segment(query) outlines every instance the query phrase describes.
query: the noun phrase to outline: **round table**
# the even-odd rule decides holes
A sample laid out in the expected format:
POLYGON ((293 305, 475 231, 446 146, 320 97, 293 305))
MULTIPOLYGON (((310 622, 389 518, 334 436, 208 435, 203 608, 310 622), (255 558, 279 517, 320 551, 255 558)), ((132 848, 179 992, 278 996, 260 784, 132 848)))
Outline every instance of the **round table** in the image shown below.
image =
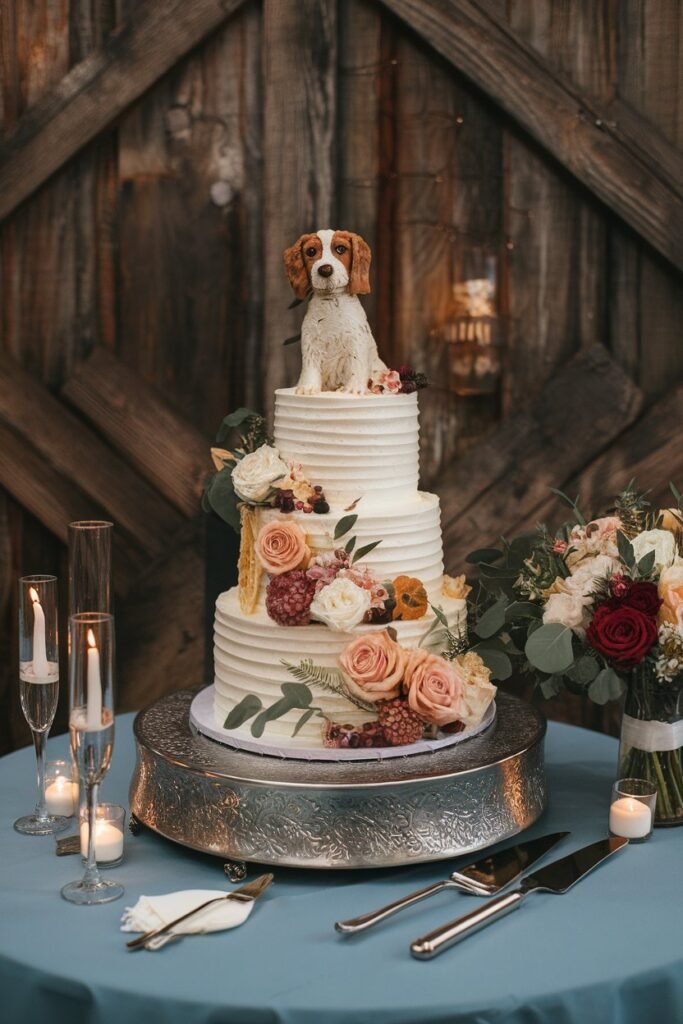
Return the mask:
MULTIPOLYGON (((223 1024, 366 1024, 435 1024, 439 1022, 514 1024, 628 1024, 683 1021, 683 929, 681 865, 683 831, 658 829, 650 841, 621 851, 565 895, 535 894, 517 911, 430 962, 415 961, 409 954, 409 941, 471 908, 473 898, 447 891, 360 936, 344 938, 333 930, 334 921, 368 911, 443 876, 457 865, 444 863, 362 872, 308 872, 277 868, 275 882, 245 925, 232 931, 181 940, 156 953, 128 953, 118 924, 124 907, 147 895, 187 888, 230 889, 219 860, 172 844, 147 830, 127 838, 123 864, 110 872, 127 887, 122 901, 96 907, 76 907, 59 898, 60 886, 82 873, 79 857, 56 857, 53 837, 22 837, 12 829, 13 820, 33 807, 33 749, 24 749, 0 760, 0 1019, 6 1024, 42 1019, 50 1024, 124 1024, 223 1024)), ((550 808, 525 837, 568 828, 572 834, 550 859, 604 836, 617 751, 615 740, 571 726, 551 724, 546 738, 550 808)), ((107 800, 124 803, 134 762, 131 715, 119 718, 112 767, 103 788, 107 800)), ((65 756, 67 737, 49 740, 49 758, 65 756)))

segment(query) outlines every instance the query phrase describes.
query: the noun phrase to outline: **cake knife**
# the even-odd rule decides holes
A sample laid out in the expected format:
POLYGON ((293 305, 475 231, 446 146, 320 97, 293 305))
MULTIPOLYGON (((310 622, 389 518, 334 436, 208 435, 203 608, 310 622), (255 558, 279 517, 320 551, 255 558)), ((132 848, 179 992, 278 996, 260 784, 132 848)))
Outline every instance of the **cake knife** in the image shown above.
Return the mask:
POLYGON ((464 938, 517 908, 529 893, 544 891, 556 894, 563 894, 601 863, 628 843, 628 839, 612 836, 593 843, 525 877, 517 888, 506 894, 499 896, 473 911, 436 929, 413 942, 410 947, 411 954, 418 959, 430 959, 464 938))
POLYGON ((455 888, 473 895, 491 896, 520 877, 523 872, 553 848, 557 843, 570 834, 567 830, 550 834, 508 847, 454 872, 447 878, 410 894, 403 898, 377 910, 349 920, 336 922, 335 929, 343 934, 354 934, 369 928, 402 910, 447 888, 455 888))

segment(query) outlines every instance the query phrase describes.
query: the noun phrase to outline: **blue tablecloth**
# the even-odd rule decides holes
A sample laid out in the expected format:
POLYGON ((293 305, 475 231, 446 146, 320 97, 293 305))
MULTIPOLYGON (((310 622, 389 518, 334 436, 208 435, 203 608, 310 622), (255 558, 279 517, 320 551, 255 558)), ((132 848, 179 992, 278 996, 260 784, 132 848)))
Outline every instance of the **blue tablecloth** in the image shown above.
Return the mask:
MULTIPOLYGON (((149 831, 127 838, 124 863, 111 872, 127 886, 123 900, 98 907, 75 907, 60 899, 59 887, 82 872, 78 857, 56 858, 53 838, 23 837, 12 830, 13 819, 32 808, 33 751, 25 749, 0 760, 0 1020, 5 1024, 42 1020, 52 1024, 138 1024, 263 1024, 277 1021, 292 1024, 434 1024, 445 1021, 478 1024, 672 1024, 683 1021, 683 829, 657 830, 650 842, 626 848, 564 896, 535 895, 513 914, 429 962, 413 961, 407 949, 412 939, 472 907, 472 898, 448 891, 353 940, 334 933, 333 921, 374 908, 445 875, 451 866, 443 863, 369 872, 321 873, 276 869, 276 880, 245 926, 232 931, 183 940, 157 953, 128 953, 118 925, 123 908, 141 896, 187 888, 228 888, 221 861, 173 845, 149 831)), ((528 835, 569 828, 573 834, 557 851, 558 856, 606 834, 607 811, 616 757, 615 740, 576 728, 550 724, 547 741, 550 808, 528 835)), ((113 765, 103 789, 108 800, 124 803, 134 760, 130 715, 118 720, 113 765)), ((64 756, 66 736, 50 740, 50 757, 64 756)))

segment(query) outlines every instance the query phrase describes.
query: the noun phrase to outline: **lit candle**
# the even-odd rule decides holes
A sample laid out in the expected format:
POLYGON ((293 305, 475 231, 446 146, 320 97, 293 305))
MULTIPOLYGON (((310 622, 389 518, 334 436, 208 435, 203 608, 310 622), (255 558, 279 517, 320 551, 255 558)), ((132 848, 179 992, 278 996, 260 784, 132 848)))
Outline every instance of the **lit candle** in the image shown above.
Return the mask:
POLYGON ((93 631, 89 628, 87 636, 88 649, 87 658, 87 730, 92 731, 102 729, 102 690, 100 670, 100 658, 93 631))
POLYGON ((622 797, 611 804, 609 819, 609 827, 612 834, 631 839, 642 838, 650 834, 652 826, 652 814, 649 807, 640 800, 630 797, 622 797))
POLYGON ((31 586, 29 593, 32 603, 34 616, 33 635, 33 649, 32 672, 35 679, 46 680, 50 673, 50 669, 47 658, 46 649, 46 640, 45 617, 39 598, 38 592, 31 586))
POLYGON ((58 775, 53 782, 46 787, 45 796, 47 809, 50 814, 70 816, 75 813, 78 803, 79 786, 63 775, 58 775))
MULTIPOLYGON (((105 863, 117 860, 123 855, 123 832, 113 824, 103 819, 97 819, 95 826, 95 858, 97 862, 105 863)), ((87 821, 82 821, 80 831, 80 845, 82 857, 87 858, 88 850, 88 836, 89 830, 87 821)))

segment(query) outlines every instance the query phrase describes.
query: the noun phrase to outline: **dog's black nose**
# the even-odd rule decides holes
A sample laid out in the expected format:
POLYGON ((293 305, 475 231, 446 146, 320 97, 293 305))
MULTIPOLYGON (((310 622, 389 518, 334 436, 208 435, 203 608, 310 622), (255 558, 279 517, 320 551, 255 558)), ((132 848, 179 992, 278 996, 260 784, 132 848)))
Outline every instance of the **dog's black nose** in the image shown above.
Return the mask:
POLYGON ((329 264, 324 264, 319 267, 317 273, 326 278, 331 276, 333 272, 333 267, 329 264))

